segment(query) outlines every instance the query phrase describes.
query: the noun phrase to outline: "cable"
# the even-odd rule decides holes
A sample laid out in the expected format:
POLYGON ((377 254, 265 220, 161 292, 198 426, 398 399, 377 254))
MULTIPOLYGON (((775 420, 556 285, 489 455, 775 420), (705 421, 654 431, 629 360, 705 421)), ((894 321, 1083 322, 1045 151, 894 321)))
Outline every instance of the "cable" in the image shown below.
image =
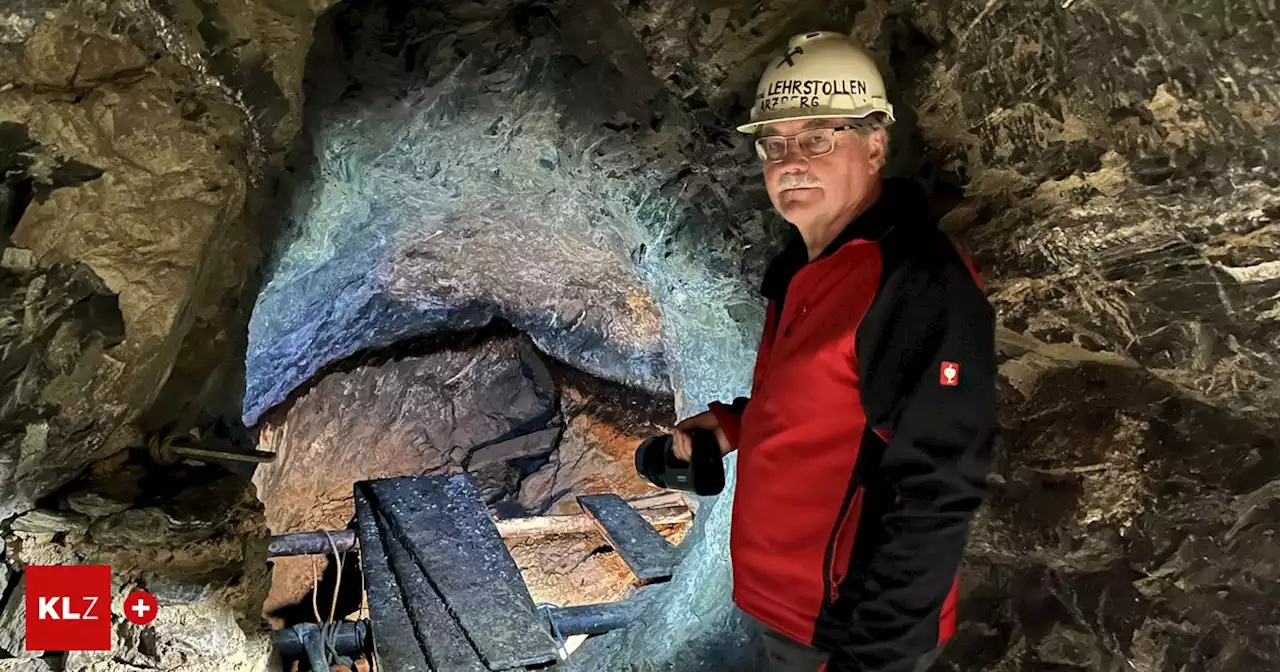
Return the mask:
POLYGON ((337 650, 338 629, 339 623, 335 622, 337 600, 339 596, 344 565, 343 560, 329 531, 323 530, 333 552, 336 569, 335 585, 331 599, 330 612, 327 620, 321 627, 327 664, 331 666, 337 663, 343 663, 350 667, 352 662, 340 655, 337 650))
POLYGON ((331 607, 328 621, 331 622, 335 619, 336 605, 340 588, 343 570, 343 562, 340 556, 333 538, 328 530, 323 530, 325 535, 328 540, 333 551, 335 560, 337 567, 335 586, 331 602, 331 607))
POLYGON ((322 621, 318 607, 318 576, 316 572, 315 557, 311 555, 310 564, 313 580, 312 600, 313 612, 317 625, 320 625, 322 621))

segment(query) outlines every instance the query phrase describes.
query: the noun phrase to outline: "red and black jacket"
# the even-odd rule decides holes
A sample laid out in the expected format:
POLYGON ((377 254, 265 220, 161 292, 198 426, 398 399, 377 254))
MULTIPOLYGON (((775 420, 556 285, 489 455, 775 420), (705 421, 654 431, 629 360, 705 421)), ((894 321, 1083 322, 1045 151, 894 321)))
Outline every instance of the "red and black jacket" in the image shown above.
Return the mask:
POLYGON ((734 579, 734 599, 743 610, 790 637, 832 652, 828 671, 906 672, 954 630, 957 571, 966 545, 971 517, 986 496, 986 476, 997 426, 994 310, 984 295, 976 270, 925 214, 923 192, 906 180, 886 180, 879 200, 844 229, 823 254, 811 261, 799 236, 771 264, 761 289, 769 301, 749 399, 711 406, 739 454, 730 542, 734 579))

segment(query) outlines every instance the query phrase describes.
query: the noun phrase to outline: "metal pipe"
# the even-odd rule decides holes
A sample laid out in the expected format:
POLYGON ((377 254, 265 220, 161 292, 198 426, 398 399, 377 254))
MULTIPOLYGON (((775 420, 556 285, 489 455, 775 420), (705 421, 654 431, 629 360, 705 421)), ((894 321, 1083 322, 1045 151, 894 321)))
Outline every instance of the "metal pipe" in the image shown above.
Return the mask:
MULTIPOLYGON (((368 620, 359 620, 354 622, 346 621, 337 623, 336 652, 349 657, 369 650, 368 641, 370 630, 368 620)), ((311 630, 315 630, 318 626, 314 623, 304 623, 297 626, 273 631, 274 641, 281 657, 291 659, 303 658, 306 654, 306 644, 304 640, 311 630)))
POLYGON ((562 636, 568 636, 581 634, 590 635, 599 635, 625 626, 635 618, 639 611, 637 603, 624 601, 623 602, 594 604, 547 609, 548 615, 555 627, 562 636))
POLYGON ((221 459, 262 464, 273 462, 277 454, 265 451, 253 450, 247 453, 223 451, 196 447, 180 446, 168 446, 173 453, 198 459, 221 459))
MULTIPOLYGON (((638 615, 640 605, 634 601, 627 600, 621 602, 547 608, 547 615, 561 636, 584 635, 599 635, 625 626, 638 615)), ((339 654, 351 656, 370 649, 369 642, 371 631, 368 620, 338 623, 336 650, 339 654)), ((309 631, 318 627, 313 623, 302 623, 295 627, 273 631, 275 643, 282 657, 293 659, 304 657, 306 648, 304 640, 309 631)))
POLYGON ((324 531, 285 534, 273 536, 269 539, 268 549, 270 557, 308 555, 323 555, 333 553, 335 545, 339 554, 352 549, 356 544, 356 535, 354 530, 347 529, 331 531, 327 533, 332 537, 333 545, 330 544, 329 538, 324 531))

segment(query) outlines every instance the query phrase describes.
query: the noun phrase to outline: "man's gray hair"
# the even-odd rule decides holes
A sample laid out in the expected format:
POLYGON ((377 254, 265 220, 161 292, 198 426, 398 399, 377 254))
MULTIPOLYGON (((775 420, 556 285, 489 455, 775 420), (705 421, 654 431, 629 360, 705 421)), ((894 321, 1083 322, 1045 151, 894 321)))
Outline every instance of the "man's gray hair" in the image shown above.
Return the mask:
POLYGON ((887 129, 892 123, 885 113, 876 111, 867 116, 857 119, 849 119, 847 122, 858 127, 858 132, 864 134, 869 134, 881 128, 887 129))
POLYGON ((885 138, 885 147, 884 154, 886 161, 890 150, 890 138, 888 129, 892 124, 887 115, 881 112, 873 112, 872 114, 862 118, 854 119, 850 118, 846 122, 855 127, 855 131, 861 140, 865 143, 866 138, 877 130, 885 129, 886 133, 885 138))

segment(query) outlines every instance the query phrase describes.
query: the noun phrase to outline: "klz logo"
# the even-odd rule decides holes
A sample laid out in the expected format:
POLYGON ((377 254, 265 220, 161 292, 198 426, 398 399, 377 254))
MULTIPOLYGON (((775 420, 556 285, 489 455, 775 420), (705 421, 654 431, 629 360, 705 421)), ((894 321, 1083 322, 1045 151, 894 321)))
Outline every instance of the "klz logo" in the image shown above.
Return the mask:
POLYGON ((105 651, 111 648, 111 619, 110 615, 111 571, 109 566, 88 566, 65 565, 61 566, 26 566, 26 647, 27 651, 105 651))
POLYGON ((81 612, 74 611, 69 597, 46 597, 40 596, 38 600, 39 606, 39 619, 58 620, 98 620, 99 616, 94 613, 94 608, 99 601, 98 597, 85 597, 81 599, 86 603, 81 612))

